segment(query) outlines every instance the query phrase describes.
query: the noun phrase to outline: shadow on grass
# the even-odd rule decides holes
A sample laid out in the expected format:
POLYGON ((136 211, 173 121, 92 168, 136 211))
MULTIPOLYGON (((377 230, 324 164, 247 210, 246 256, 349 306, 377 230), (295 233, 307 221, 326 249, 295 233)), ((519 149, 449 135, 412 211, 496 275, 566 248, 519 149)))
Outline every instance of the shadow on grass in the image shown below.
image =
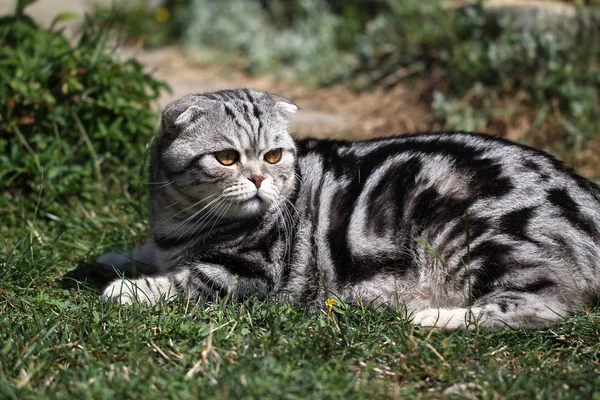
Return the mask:
POLYGON ((138 262, 130 262, 118 265, 109 265, 101 263, 96 260, 92 261, 87 261, 81 260, 75 268, 64 275, 61 280, 62 287, 66 289, 77 289, 82 287, 86 287, 95 291, 100 292, 111 282, 116 279, 123 279, 121 278, 134 279, 143 275, 148 276, 154 273, 153 266, 138 262))

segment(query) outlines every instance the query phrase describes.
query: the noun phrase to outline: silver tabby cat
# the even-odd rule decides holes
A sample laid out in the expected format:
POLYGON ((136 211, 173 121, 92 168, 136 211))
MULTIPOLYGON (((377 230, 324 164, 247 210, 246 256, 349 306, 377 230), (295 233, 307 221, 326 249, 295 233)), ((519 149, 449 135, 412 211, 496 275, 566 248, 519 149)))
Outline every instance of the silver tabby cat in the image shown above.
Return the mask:
POLYGON ((138 301, 151 304, 181 294, 197 300, 213 300, 226 295, 238 300, 249 297, 285 299, 314 310, 322 307, 327 298, 395 308, 409 316, 415 324, 465 330, 477 325, 490 329, 517 328, 541 328, 596 301, 600 290, 600 188, 543 152, 488 136, 466 133, 419 134, 357 142, 307 139, 294 142, 287 130, 287 121, 298 109, 290 100, 266 93, 243 89, 186 96, 168 105, 162 115, 161 131, 153 146, 150 176, 150 240, 132 255, 107 253, 98 262, 125 270, 133 263, 154 273, 136 280, 116 280, 105 289, 103 297, 122 303, 138 301))

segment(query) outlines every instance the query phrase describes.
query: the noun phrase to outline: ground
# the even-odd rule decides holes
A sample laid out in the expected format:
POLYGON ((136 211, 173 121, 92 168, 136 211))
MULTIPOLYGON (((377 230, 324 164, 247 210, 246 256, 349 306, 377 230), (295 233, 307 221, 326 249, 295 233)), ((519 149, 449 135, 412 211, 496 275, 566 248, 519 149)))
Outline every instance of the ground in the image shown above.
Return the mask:
MULTIPOLYGON (((340 85, 323 88, 314 88, 294 82, 277 80, 273 75, 253 76, 226 67, 200 65, 191 61, 192 55, 186 56, 177 46, 151 50, 130 47, 121 49, 123 56, 136 58, 143 62, 156 77, 167 82, 172 89, 172 93, 164 93, 160 100, 160 108, 186 94, 244 87, 272 92, 288 97, 298 104, 300 110, 292 122, 291 129, 298 138, 310 136, 322 138, 364 139, 430 130, 441 130, 445 127, 439 122, 431 108, 432 94, 437 82, 427 79, 420 79, 415 82, 397 84, 390 91, 379 88, 359 92, 340 85)), ((583 175, 600 183, 600 140, 588 140, 578 152, 561 150, 560 142, 544 129, 533 130, 532 125, 536 111, 523 106, 518 99, 504 101, 506 112, 493 118, 485 131, 521 143, 532 145, 552 152, 583 175)))
MULTIPOLYGON (((324 311, 313 315, 290 305, 252 300, 234 305, 227 298, 218 303, 193 304, 183 299, 149 308, 142 306, 125 307, 100 301, 96 290, 75 280, 70 272, 78 266, 94 268, 93 260, 101 253, 139 244, 144 238, 148 222, 137 170, 110 178, 114 192, 99 191, 91 198, 83 193, 62 204, 46 205, 39 201, 25 202, 10 193, 4 194, 13 204, 10 217, 22 225, 9 230, 0 225, 0 399, 71 398, 273 398, 298 399, 316 398, 371 399, 379 398, 554 399, 600 399, 600 309, 592 307, 544 331, 446 332, 411 326, 410 317, 383 310, 372 310, 361 305, 349 306, 328 298, 324 311)), ((244 86, 276 92, 294 99, 302 109, 292 128, 300 135, 361 138, 437 127, 428 105, 431 82, 416 82, 414 86, 397 86, 394 90, 357 93, 342 87, 312 89, 267 77, 256 78, 220 68, 194 65, 176 47, 150 51, 128 48, 123 55, 136 54, 159 78, 167 80, 174 90, 160 99, 161 106, 185 93, 244 86)), ((79 4, 63 0, 41 0, 39 15, 49 16, 63 5, 68 9, 79 4)), ((38 197, 49 196, 42 190, 38 197)))

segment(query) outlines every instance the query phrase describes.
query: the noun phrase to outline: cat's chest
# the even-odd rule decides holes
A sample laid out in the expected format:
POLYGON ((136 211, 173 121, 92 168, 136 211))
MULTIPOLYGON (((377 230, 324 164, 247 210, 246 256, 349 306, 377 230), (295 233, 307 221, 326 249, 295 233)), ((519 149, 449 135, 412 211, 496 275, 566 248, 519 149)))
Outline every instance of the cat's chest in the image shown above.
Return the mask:
POLYGON ((275 226, 253 226, 213 240, 209 243, 200 243, 186 251, 188 259, 195 264, 206 264, 221 265, 232 273, 241 277, 250 277, 274 279, 283 271, 287 259, 291 253, 286 245, 291 243, 291 239, 287 235, 292 233, 275 226))

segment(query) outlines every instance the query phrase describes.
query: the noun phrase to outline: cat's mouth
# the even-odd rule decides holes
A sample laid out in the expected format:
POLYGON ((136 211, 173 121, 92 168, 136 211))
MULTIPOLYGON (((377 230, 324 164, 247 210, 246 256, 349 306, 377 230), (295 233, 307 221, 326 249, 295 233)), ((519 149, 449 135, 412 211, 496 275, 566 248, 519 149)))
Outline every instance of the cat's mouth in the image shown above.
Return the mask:
POLYGON ((244 204, 250 202, 265 202, 266 200, 260 196, 258 192, 255 193, 250 195, 248 195, 241 197, 230 199, 230 202, 240 205, 240 204, 244 204))
POLYGON ((254 196, 246 200, 243 200, 242 203, 262 203, 266 202, 264 199, 257 195, 254 196))
POLYGON ((263 214, 267 211, 269 207, 269 203, 266 198, 260 197, 258 193, 253 196, 241 199, 237 199, 233 201, 234 206, 233 213, 239 218, 255 216, 263 214))

